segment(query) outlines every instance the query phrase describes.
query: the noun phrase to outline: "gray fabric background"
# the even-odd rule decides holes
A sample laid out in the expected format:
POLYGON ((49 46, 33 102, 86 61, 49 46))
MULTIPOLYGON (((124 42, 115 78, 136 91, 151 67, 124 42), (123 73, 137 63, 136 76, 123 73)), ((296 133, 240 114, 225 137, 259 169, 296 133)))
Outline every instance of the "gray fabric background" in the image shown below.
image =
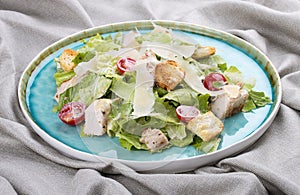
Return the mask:
POLYGON ((300 65, 300 1, 294 0, 283 0, 273 1, 269 0, 233 1, 200 1, 192 0, 186 1, 154 0, 150 1, 118 0, 111 1, 81 0, 76 1, 50 0, 0 0, 0 159, 0 194, 159 194, 300 194, 300 65), (236 156, 223 159, 213 166, 206 166, 187 173, 177 174, 141 174, 121 165, 113 164, 92 163, 71 159, 61 154, 44 142, 31 128, 21 112, 17 99, 17 87, 21 74, 29 62, 46 46, 66 36, 81 30, 95 26, 116 22, 135 20, 141 19, 163 19, 181 21, 204 25, 230 32, 248 41, 256 46, 269 56, 279 72, 283 88, 283 98, 280 110, 275 120, 264 135, 252 146, 236 156))

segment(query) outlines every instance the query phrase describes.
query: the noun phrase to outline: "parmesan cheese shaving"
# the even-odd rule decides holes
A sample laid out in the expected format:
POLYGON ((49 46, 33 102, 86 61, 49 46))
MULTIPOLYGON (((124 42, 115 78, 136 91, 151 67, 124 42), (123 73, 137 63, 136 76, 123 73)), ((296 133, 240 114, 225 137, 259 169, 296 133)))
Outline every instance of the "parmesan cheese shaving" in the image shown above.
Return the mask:
POLYGON ((133 106, 134 111, 133 111, 132 115, 136 117, 139 117, 149 115, 153 110, 153 106, 155 102, 155 97, 153 93, 154 80, 154 76, 151 74, 147 68, 147 64, 150 62, 146 59, 142 60, 138 60, 135 67, 136 73, 136 82, 134 95, 133 106))

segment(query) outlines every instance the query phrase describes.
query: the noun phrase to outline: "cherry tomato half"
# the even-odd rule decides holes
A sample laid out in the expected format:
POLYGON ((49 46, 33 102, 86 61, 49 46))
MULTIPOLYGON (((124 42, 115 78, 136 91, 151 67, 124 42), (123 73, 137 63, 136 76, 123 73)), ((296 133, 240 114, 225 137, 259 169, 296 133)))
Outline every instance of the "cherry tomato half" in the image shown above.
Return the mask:
POLYGON ((196 107, 192 106, 181 105, 176 108, 176 114, 179 119, 183 122, 188 122, 197 116, 200 115, 200 112, 196 107))
POLYGON ((221 89, 216 87, 215 87, 214 83, 216 82, 223 83, 225 84, 227 81, 223 74, 217 73, 211 73, 209 74, 205 77, 205 78, 203 82, 205 88, 206 88, 211 91, 217 91, 221 89))
POLYGON ((65 123, 69 125, 74 126, 80 123, 84 120, 85 116, 85 107, 86 107, 83 103, 79 102, 72 102, 65 104, 58 114, 59 118, 65 123))
POLYGON ((131 58, 122 58, 118 60, 117 63, 117 67, 120 73, 120 74, 124 74, 124 72, 131 71, 135 70, 134 69, 134 66, 136 62, 137 61, 131 58))

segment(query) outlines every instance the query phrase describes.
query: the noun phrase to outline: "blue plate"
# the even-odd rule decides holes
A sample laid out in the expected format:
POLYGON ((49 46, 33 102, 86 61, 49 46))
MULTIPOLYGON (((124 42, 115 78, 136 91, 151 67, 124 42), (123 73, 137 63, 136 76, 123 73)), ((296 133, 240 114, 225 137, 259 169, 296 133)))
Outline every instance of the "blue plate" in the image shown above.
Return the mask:
POLYGON ((278 74, 270 61, 266 56, 253 46, 246 42, 234 36, 224 32, 192 24, 181 23, 168 21, 155 21, 156 24, 172 29, 176 34, 183 34, 190 37, 202 45, 212 46, 216 48, 217 54, 224 58, 228 66, 233 65, 237 67, 242 71, 245 78, 256 78, 256 83, 255 90, 263 92, 272 99, 273 103, 246 113, 240 113, 224 120, 224 130, 220 136, 221 140, 218 151, 210 154, 204 154, 196 150, 191 146, 182 148, 174 147, 167 149, 160 153, 156 153, 152 154, 147 151, 128 151, 121 147, 117 139, 106 136, 96 137, 79 137, 80 128, 75 127, 71 127, 61 122, 56 113, 52 112, 52 107, 57 104, 53 98, 56 92, 56 85, 53 76, 56 70, 56 65, 53 58, 59 57, 65 48, 78 49, 83 45, 80 40, 88 38, 98 33, 105 36, 119 32, 124 32, 135 28, 136 27, 143 33, 147 31, 151 28, 151 21, 138 21, 136 22, 131 22, 108 25, 90 29, 77 33, 55 43, 44 50, 32 61, 24 72, 20 81, 19 90, 19 99, 21 107, 25 115, 36 132, 54 147, 70 156, 84 160, 100 161, 107 160, 114 160, 122 162, 140 171, 153 169, 158 170, 163 170, 180 171, 194 168, 203 164, 200 159, 198 165, 195 160, 192 166, 181 168, 176 165, 176 161, 180 162, 205 156, 210 156, 208 161, 215 161, 232 153, 240 151, 259 138, 271 123, 277 112, 281 98, 281 88, 278 74), (159 162, 172 162, 173 162, 172 168, 163 168, 159 162), (151 166, 151 162, 155 162, 157 166, 155 168, 151 166), (258 132, 259 136, 252 135, 258 132), (217 154, 223 151, 224 154, 217 154))

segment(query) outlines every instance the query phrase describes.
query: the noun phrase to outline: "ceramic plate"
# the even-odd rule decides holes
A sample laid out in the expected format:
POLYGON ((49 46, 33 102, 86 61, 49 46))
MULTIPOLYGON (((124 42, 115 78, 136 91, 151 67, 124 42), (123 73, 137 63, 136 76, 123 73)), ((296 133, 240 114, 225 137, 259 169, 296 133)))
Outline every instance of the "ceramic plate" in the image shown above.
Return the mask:
POLYGON ((241 39, 230 34, 210 28, 193 24, 184 23, 169 21, 153 21, 157 24, 171 29, 176 33, 188 36, 202 45, 214 46, 217 50, 217 54, 223 57, 228 65, 233 65, 239 68, 243 72, 244 76, 249 78, 253 77, 257 80, 255 90, 260 91, 264 91, 267 96, 271 97, 273 103, 246 113, 240 113, 224 120, 225 129, 220 136, 222 140, 217 151, 212 153, 206 154, 197 151, 191 146, 181 148, 173 147, 162 152, 152 154, 146 151, 128 151, 121 147, 117 139, 106 136, 96 137, 79 137, 79 128, 67 126, 61 122, 56 113, 52 113, 52 108, 56 103, 53 97, 56 92, 56 85, 53 76, 56 70, 54 59, 60 55, 65 48, 77 49, 83 46, 81 40, 86 39, 99 33, 104 36, 118 32, 126 32, 136 28, 143 33, 148 31, 153 28, 151 21, 136 21, 134 22, 129 22, 106 25, 85 30, 62 39, 48 47, 32 60, 22 75, 19 85, 19 100, 22 111, 36 132, 38 134, 51 145, 68 156, 82 160, 108 163, 114 161, 123 163, 138 171, 171 172, 178 172, 190 170, 206 164, 215 162, 225 157, 239 152, 255 142, 266 130, 273 120, 278 110, 281 99, 281 88, 279 76, 271 62, 265 55, 252 45, 241 39))

